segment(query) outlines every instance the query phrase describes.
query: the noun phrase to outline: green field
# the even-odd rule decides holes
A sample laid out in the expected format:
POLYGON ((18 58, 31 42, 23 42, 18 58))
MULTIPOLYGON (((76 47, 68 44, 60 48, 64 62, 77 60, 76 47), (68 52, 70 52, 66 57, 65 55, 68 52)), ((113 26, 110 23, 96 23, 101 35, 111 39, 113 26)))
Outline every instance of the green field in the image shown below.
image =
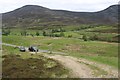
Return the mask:
MULTIPOLYGON (((43 34, 43 30, 33 30, 27 29, 26 31, 28 35, 26 36, 21 36, 21 33, 22 29, 11 29, 11 31, 10 35, 6 36, 3 35, 2 39, 3 41, 3 43, 7 43, 16 45, 21 46, 27 46, 27 47, 31 45, 35 45, 39 47, 39 49, 46 50, 62 52, 66 54, 67 55, 73 56, 79 58, 87 58, 85 59, 96 61, 101 63, 110 65, 116 67, 118 67, 118 42, 117 44, 118 39, 115 37, 119 35, 116 30, 117 28, 118 27, 106 26, 96 26, 83 25, 79 26, 68 26, 61 28, 66 31, 63 32, 64 34, 65 35, 61 37, 57 37, 43 36, 43 34), (97 35, 98 39, 96 40, 91 40, 90 37, 95 35, 97 35), (82 39, 83 35, 86 35, 88 39, 89 40, 85 41, 82 39), (39 36, 36 36, 36 32, 39 32, 39 36), (31 33, 32 35, 32 36, 30 35, 31 33)), ((51 26, 50 28, 46 29, 44 31, 49 32, 53 31, 51 26)), ((52 34, 60 34, 61 32, 55 32, 52 34)), ((59 31, 59 28, 55 28, 53 29, 58 29, 59 31)))
POLYGON ((37 45, 40 49, 47 50, 63 52, 67 54, 67 55, 74 56, 79 58, 80 57, 96 61, 106 64, 111 65, 117 67, 118 65, 117 61, 118 59, 118 45, 117 43, 113 43, 97 41, 88 41, 86 42, 82 40, 78 39, 75 39, 71 38, 73 39, 63 38, 54 38, 39 36, 41 37, 37 37, 25 36, 27 37, 19 36, 3 36, 3 42, 17 45, 24 46, 37 45))

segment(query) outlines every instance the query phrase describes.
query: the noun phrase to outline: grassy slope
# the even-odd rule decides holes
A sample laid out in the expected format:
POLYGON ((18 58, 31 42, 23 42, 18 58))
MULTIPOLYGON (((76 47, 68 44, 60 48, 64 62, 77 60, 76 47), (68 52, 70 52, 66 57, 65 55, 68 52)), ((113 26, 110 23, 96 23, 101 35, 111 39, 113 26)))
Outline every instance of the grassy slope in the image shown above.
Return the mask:
MULTIPOLYGON (((67 31, 65 32, 64 33, 66 38, 57 38, 43 37, 42 35, 42 31, 39 30, 41 36, 37 37, 26 36, 20 36, 21 29, 14 29, 10 30, 12 31, 10 36, 3 36, 3 42, 13 44, 24 46, 37 45, 41 49, 64 52, 68 55, 76 57, 80 57, 92 60, 106 64, 117 67, 118 65, 118 44, 116 43, 112 43, 97 41, 89 41, 85 42, 78 38, 82 38, 82 35, 85 34, 89 37, 95 35, 95 34, 108 40, 110 40, 114 37, 118 35, 118 33, 114 32, 114 29, 118 29, 116 27, 108 26, 94 26, 89 27, 89 25, 83 25, 79 26, 67 26, 63 28, 67 31), (68 35, 72 35, 72 38, 67 38, 68 35), (82 29, 80 28, 85 28, 86 26, 86 29, 82 29), (76 30, 79 29, 81 30, 76 30), (18 35, 13 35, 16 34, 18 35)), ((35 34, 37 30, 27 30, 28 33, 32 34, 36 35, 35 34)), ((56 33, 54 34, 58 34, 60 33, 56 33)), ((51 26, 50 31, 52 28, 51 26)))
POLYGON ((13 44, 24 46, 29 46, 34 44, 35 45, 39 45, 39 48, 42 49, 47 49, 47 50, 51 49, 53 51, 57 51, 64 52, 68 55, 78 57, 78 58, 80 57, 92 60, 106 64, 117 67, 118 65, 117 60, 118 60, 117 56, 118 58, 118 47, 117 43, 112 43, 96 41, 90 41, 86 42, 79 39, 69 38, 70 39, 66 38, 54 38, 39 36, 41 37, 36 37, 26 36, 28 37, 20 36, 15 36, 11 35, 9 36, 3 36, 3 42, 13 44))

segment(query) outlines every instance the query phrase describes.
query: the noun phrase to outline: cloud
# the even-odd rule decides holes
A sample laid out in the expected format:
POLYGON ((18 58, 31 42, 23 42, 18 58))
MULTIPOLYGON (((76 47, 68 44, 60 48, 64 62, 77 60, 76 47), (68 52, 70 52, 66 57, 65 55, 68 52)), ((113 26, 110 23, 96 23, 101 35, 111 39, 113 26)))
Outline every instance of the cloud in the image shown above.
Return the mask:
POLYGON ((33 5, 38 5, 46 7, 53 9, 59 9, 66 10, 77 11, 92 12, 102 10, 106 8, 111 5, 116 4, 120 1, 118 0, 0 0, 0 13, 2 12, 6 12, 11 11, 18 8, 23 6, 26 5, 30 5, 28 4, 33 5))

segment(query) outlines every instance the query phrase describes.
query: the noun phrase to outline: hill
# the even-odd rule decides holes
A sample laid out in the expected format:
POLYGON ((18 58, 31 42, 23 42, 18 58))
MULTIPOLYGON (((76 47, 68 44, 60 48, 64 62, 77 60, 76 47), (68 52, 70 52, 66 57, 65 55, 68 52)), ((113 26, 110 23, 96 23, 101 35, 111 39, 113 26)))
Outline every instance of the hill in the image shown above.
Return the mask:
POLYGON ((117 17, 118 19, 118 6, 120 5, 115 5, 111 6, 104 10, 96 12, 76 12, 61 10, 54 10, 40 6, 34 5, 28 5, 24 6, 13 11, 1 14, 3 15, 3 27, 30 27, 37 26, 35 27, 48 26, 57 26, 72 25, 89 24, 93 24, 108 25, 112 25, 117 24, 118 20, 117 17))

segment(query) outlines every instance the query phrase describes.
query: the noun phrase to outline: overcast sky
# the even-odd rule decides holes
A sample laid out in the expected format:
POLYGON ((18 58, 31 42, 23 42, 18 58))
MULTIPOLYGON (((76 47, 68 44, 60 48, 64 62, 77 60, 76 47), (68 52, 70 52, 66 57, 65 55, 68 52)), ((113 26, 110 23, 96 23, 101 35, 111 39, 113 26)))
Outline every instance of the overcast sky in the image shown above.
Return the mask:
POLYGON ((0 13, 2 13, 14 10, 15 9, 16 9, 25 5, 38 5, 52 9, 60 9, 64 10, 77 11, 82 12, 80 11, 87 12, 93 12, 102 10, 110 6, 111 5, 118 4, 119 0, 0 0, 0 13))

